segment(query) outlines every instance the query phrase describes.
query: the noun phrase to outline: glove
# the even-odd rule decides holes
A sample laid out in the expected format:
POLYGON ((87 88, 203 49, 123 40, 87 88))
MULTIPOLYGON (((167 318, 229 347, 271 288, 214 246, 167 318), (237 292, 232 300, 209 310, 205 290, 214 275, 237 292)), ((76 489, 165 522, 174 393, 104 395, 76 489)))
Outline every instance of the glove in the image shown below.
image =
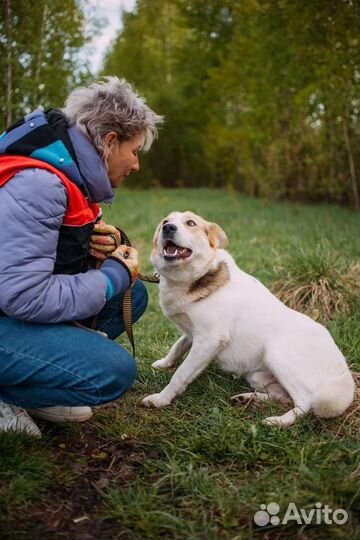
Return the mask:
POLYGON ((120 232, 114 226, 107 224, 102 220, 95 224, 94 228, 93 233, 90 238, 90 243, 89 254, 102 261, 106 260, 106 258, 110 256, 121 242, 120 232))
POLYGON ((116 258, 120 260, 124 264, 125 264, 130 272, 132 279, 132 283, 134 283, 138 277, 140 273, 140 269, 138 261, 138 254, 135 248, 124 245, 121 245, 115 249, 111 254, 111 258, 116 258))

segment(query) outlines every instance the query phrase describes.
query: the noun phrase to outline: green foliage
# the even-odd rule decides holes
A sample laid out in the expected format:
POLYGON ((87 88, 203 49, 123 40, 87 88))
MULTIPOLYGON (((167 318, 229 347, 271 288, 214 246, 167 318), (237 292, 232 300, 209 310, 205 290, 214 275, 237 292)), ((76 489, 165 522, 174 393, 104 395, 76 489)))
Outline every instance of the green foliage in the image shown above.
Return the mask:
POLYGON ((304 2, 300 0, 265 0, 260 2, 224 0, 138 0, 135 13, 126 14, 123 28, 105 62, 103 74, 115 73, 132 81, 148 98, 150 103, 167 121, 155 151, 144 159, 144 171, 138 180, 142 185, 161 184, 165 186, 232 186, 247 193, 267 198, 290 198, 316 201, 325 200, 360 206, 359 187, 360 149, 359 138, 360 8, 358 2, 347 0, 304 2))
POLYGON ((84 1, 68 0, 40 0, 30 3, 25 0, 7 0, 1 3, 0 14, 0 129, 4 128, 20 116, 41 105, 45 108, 62 106, 69 90, 89 77, 90 73, 85 62, 80 61, 79 52, 90 36, 85 33, 85 19, 83 9, 84 1))
MULTIPOLYGON (((123 14, 123 27, 108 54, 102 71, 103 75, 118 75, 131 81, 159 114, 165 114, 166 121, 154 150, 143 157, 142 170, 136 181, 143 187, 155 186, 176 187, 229 187, 266 199, 287 199, 334 202, 360 208, 360 121, 359 117, 360 59, 360 4, 351 0, 307 2, 300 0, 241 0, 137 0, 135 11, 123 14)), ((88 0, 40 0, 30 5, 24 0, 3 0, 0 11, 0 130, 16 118, 38 106, 61 106, 70 89, 92 77, 81 51, 88 40, 104 22, 91 15, 97 11, 88 0)))

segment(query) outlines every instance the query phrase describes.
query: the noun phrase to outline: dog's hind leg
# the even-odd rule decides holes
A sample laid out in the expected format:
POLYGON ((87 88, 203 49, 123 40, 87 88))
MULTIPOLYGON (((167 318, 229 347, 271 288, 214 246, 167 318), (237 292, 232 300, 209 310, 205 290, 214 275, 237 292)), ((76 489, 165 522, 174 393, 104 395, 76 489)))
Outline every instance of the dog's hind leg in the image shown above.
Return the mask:
POLYGON ((286 413, 280 416, 276 416, 265 418, 262 423, 268 425, 276 427, 289 427, 293 425, 297 419, 299 417, 304 415, 310 410, 310 406, 305 408, 297 406, 292 409, 286 413))
POLYGON ((173 367, 175 365, 176 361, 181 359, 185 353, 189 351, 192 343, 190 338, 184 334, 171 348, 168 353, 166 357, 163 358, 152 363, 152 367, 161 369, 165 369, 173 367))

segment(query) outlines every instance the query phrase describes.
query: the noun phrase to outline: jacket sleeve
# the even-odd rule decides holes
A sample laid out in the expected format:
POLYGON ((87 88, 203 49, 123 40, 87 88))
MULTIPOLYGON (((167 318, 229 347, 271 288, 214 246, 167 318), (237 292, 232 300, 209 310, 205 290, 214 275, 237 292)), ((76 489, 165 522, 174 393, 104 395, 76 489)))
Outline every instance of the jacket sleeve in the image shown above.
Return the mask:
MULTIPOLYGON (((67 191, 57 176, 48 171, 37 169, 25 169, 0 188, 0 307, 8 316, 26 321, 42 323, 52 323, 83 319, 98 313, 105 304, 109 281, 108 277, 101 271, 94 270, 74 275, 53 274, 59 233, 67 207, 67 191)), ((124 269, 123 274, 123 283, 116 290, 125 290, 129 285, 128 275, 124 269)))

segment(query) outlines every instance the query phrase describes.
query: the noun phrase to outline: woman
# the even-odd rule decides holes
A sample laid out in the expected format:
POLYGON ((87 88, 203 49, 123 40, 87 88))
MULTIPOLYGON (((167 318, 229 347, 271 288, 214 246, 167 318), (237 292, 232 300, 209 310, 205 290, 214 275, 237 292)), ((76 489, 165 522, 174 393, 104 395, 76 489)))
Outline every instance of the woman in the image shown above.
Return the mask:
MULTIPOLYGON (((120 398, 132 385, 136 374, 136 363, 125 349, 112 341, 125 330, 122 315, 123 294, 136 280, 139 268, 136 249, 115 245, 116 228, 101 221, 100 202, 112 203, 114 191, 127 176, 140 170, 138 151, 149 149, 157 133, 156 125, 162 122, 162 118, 153 112, 125 80, 109 76, 105 82, 74 90, 68 97, 64 109, 36 110, 9 128, 0 138, 0 329, 0 430, 18 430, 40 437, 40 431, 31 417, 38 417, 53 421, 84 421, 92 416, 90 407, 120 398), (97 333, 68 324, 80 320, 87 326, 97 313, 97 333), (98 270, 94 262, 98 259, 103 263, 98 270)), ((142 283, 136 282, 132 289, 134 322, 143 314, 147 304, 147 292, 142 283)))

